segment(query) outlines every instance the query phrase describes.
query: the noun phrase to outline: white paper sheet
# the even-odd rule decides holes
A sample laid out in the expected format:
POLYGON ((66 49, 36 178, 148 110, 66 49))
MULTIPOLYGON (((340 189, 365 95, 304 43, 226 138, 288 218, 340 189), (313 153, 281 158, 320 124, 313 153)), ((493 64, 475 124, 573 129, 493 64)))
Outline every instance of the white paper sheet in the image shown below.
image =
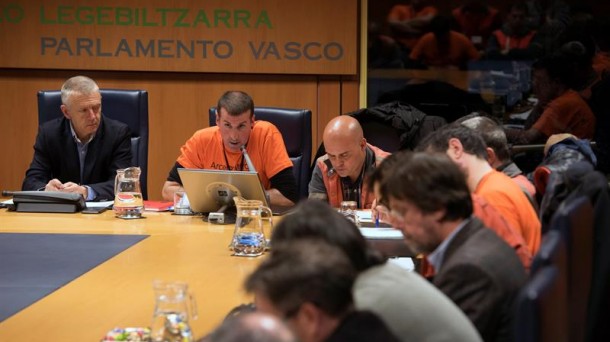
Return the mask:
POLYGON ((372 222, 372 211, 370 210, 357 210, 357 215, 360 222, 372 222))
POLYGON ((99 202, 86 202, 87 209, 88 208, 104 208, 113 205, 114 201, 101 201, 99 202))
POLYGON ((403 239, 403 235, 401 231, 397 229, 391 228, 360 228, 360 232, 365 238, 372 239, 403 239))

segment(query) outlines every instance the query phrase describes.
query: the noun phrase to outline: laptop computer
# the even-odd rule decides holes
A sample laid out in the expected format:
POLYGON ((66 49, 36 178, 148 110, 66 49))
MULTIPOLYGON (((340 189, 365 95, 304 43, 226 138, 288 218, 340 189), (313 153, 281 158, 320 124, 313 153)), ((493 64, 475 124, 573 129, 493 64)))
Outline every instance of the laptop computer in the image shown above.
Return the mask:
POLYGON ((260 200, 265 206, 269 207, 275 215, 282 215, 293 207, 275 206, 270 206, 263 187, 257 172, 249 171, 235 171, 204 169, 198 169, 178 168, 178 172, 182 181, 183 186, 187 194, 192 211, 200 213, 207 213, 217 211, 225 205, 230 206, 234 205, 233 196, 240 196, 249 200, 260 200))

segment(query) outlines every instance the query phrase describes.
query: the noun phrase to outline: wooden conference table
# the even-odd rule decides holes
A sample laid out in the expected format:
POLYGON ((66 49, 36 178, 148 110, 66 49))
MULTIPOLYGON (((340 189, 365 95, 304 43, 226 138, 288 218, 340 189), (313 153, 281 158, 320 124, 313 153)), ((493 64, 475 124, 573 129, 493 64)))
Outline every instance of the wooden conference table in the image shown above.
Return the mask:
POLYGON ((149 235, 149 237, 120 253, 18 313, 0 323, 0 341, 99 341, 105 333, 115 327, 145 327, 151 325, 154 305, 153 280, 186 281, 198 304, 199 318, 190 323, 196 338, 203 336, 216 326, 231 309, 238 305, 253 300, 242 289, 243 280, 258 264, 262 258, 233 257, 227 247, 233 234, 233 225, 213 225, 202 221, 200 217, 177 216, 166 213, 145 212, 146 219, 124 220, 115 218, 111 210, 98 215, 70 214, 14 213, 0 208, 0 232, 19 233, 117 234, 149 235))

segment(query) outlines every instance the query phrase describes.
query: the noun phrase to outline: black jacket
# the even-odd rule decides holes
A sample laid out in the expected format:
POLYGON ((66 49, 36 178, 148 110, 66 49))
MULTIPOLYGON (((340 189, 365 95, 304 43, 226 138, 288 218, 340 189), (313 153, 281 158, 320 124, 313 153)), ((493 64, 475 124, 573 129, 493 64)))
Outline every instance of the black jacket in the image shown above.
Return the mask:
POLYGON ((128 126, 117 121, 102 116, 101 122, 95 137, 89 144, 82 180, 80 176, 80 167, 77 147, 71 132, 69 120, 63 117, 46 122, 40 126, 34 147, 34 156, 22 185, 22 190, 37 190, 43 188, 52 179, 56 178, 64 183, 69 181, 91 187, 97 194, 96 200, 112 200, 114 196, 114 181, 117 169, 125 168, 131 166, 132 160, 130 133, 128 126))

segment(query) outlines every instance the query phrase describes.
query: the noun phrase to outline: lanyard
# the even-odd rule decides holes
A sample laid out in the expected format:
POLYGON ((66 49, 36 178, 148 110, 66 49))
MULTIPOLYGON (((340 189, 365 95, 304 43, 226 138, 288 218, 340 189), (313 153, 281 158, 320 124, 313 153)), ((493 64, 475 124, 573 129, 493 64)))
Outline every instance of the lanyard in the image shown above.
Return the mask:
MULTIPOLYGON (((228 170, 230 171, 231 170, 227 156, 224 144, 223 142, 223 153, 227 169, 228 170)), ((244 165, 244 157, 242 152, 241 158, 240 167, 239 171, 243 171, 244 165)))

